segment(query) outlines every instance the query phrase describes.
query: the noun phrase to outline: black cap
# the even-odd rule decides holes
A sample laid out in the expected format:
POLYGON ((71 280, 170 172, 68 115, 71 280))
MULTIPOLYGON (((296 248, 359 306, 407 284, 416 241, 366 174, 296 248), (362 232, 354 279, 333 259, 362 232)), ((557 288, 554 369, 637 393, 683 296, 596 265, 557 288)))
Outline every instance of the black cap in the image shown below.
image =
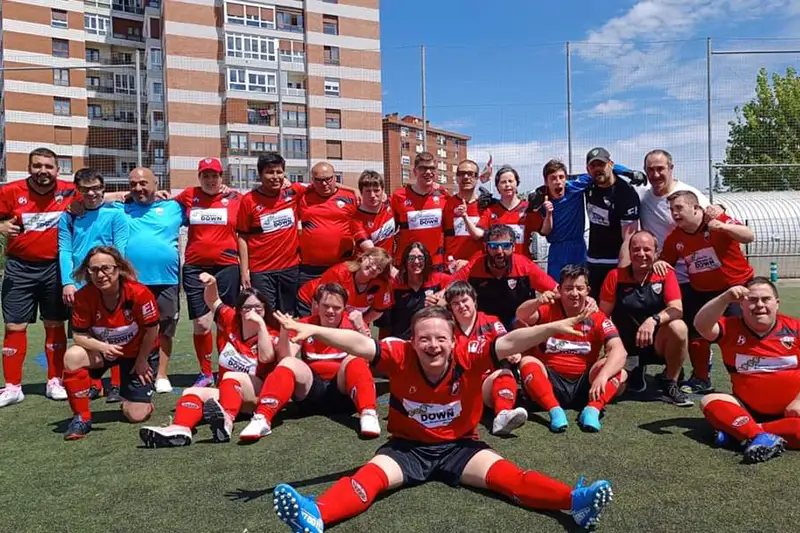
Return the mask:
POLYGON ((587 165, 596 160, 599 160, 605 163, 611 162, 611 156, 609 152, 604 148, 600 147, 596 147, 591 150, 587 153, 586 160, 587 165))

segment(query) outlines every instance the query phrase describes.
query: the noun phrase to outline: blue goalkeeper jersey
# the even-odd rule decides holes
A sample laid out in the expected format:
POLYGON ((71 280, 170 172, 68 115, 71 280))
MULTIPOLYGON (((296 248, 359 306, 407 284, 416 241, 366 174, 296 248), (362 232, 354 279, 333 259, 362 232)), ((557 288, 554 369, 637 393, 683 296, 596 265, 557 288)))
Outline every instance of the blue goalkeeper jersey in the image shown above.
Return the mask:
POLYGON ((187 222, 183 207, 173 199, 164 201, 157 201, 151 204, 141 204, 130 202, 124 204, 124 211, 127 216, 130 227, 130 236, 128 244, 127 256, 136 270, 139 282, 146 285, 176 285, 179 281, 179 251, 178 246, 180 227, 187 222))

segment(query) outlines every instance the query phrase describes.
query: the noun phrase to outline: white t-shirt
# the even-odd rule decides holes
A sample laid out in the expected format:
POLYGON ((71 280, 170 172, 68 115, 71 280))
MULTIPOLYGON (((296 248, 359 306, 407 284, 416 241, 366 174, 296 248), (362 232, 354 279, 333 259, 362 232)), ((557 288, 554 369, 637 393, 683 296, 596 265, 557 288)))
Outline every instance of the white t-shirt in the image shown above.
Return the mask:
MULTIPOLYGON (((667 199, 670 194, 680 190, 691 191, 696 195, 701 206, 705 209, 709 204, 707 197, 696 188, 686 183, 675 180, 672 190, 663 196, 656 196, 650 186, 637 188, 640 198, 640 223, 642 228, 652 233, 656 236, 660 248, 667 236, 675 227, 670 211, 667 199)), ((688 283, 688 277, 685 263, 681 259, 676 265, 676 273, 679 283, 688 283)))

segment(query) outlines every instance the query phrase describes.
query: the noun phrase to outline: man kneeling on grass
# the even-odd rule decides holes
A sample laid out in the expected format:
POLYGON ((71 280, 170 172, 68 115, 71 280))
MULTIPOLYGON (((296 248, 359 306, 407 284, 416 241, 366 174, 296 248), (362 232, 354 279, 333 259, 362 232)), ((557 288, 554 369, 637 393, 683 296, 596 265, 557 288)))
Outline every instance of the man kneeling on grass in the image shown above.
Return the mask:
POLYGON ((389 490, 436 480, 455 486, 461 484, 497 492, 528 508, 543 510, 567 510, 581 527, 595 526, 603 508, 611 502, 612 492, 609 481, 597 481, 587 487, 580 480, 576 489, 535 471, 525 471, 497 454, 477 438, 477 425, 481 417, 483 404, 481 390, 484 374, 498 365, 501 360, 525 350, 559 333, 568 333, 588 315, 584 314, 542 325, 513 331, 485 344, 479 353, 471 354, 454 340, 454 318, 446 308, 431 306, 418 311, 412 319, 410 342, 392 338, 376 341, 354 332, 298 322, 281 313, 275 313, 284 328, 296 332, 296 341, 313 338, 367 361, 375 368, 389 377, 390 393, 388 430, 392 438, 378 450, 374 458, 351 477, 343 477, 317 500, 302 495, 289 485, 281 484, 274 489, 274 507, 278 517, 289 525, 294 533, 320 533, 328 526, 364 512, 378 495, 389 490))

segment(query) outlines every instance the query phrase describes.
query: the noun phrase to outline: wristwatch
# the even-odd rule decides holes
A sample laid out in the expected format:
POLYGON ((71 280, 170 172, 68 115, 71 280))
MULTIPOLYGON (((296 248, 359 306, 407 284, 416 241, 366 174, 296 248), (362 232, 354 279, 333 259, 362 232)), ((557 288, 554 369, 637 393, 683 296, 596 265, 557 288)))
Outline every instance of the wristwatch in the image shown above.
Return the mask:
POLYGON ((655 325, 658 326, 660 325, 661 319, 660 314, 658 313, 651 315, 651 318, 655 321, 655 325))

